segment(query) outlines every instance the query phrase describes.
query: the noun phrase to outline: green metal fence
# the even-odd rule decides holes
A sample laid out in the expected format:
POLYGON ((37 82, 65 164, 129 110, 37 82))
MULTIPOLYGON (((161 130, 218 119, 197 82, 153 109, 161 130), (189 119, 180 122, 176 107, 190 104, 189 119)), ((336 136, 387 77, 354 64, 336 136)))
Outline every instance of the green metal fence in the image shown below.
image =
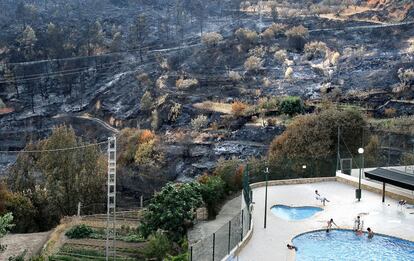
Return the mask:
POLYGON ((190 261, 220 261, 230 253, 242 240, 247 234, 251 228, 251 214, 247 205, 229 221, 223 225, 216 231, 212 234, 204 238, 190 246, 190 261))

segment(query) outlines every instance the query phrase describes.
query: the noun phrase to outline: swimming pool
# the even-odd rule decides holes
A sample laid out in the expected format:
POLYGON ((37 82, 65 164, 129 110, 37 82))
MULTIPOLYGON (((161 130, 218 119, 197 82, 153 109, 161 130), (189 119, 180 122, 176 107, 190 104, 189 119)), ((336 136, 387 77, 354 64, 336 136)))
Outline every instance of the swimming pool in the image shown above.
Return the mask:
POLYGON ((410 261, 414 260, 414 242, 381 235, 375 235, 372 239, 368 239, 366 235, 358 236, 351 230, 332 230, 328 234, 324 231, 316 231, 302 234, 294 238, 292 242, 298 249, 296 256, 296 261, 331 260, 338 260, 355 261, 363 260, 410 261))
POLYGON ((275 215, 281 218, 288 220, 300 220, 308 218, 312 216, 316 213, 323 210, 322 208, 316 207, 305 206, 301 207, 293 207, 282 205, 276 205, 271 208, 271 212, 275 215))

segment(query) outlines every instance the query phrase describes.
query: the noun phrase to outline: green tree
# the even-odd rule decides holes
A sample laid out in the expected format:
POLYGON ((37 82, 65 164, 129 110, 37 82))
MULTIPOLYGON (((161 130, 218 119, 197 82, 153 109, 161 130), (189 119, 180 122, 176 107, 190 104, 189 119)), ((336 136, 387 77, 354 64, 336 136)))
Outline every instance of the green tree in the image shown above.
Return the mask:
MULTIPOLYGON (((72 215, 76 213, 78 201, 85 205, 99 202, 103 202, 106 162, 96 146, 89 146, 78 149, 58 151, 60 153, 52 152, 43 152, 39 161, 39 165, 46 181, 46 189, 48 192, 48 198, 53 208, 59 216, 66 215, 72 215)), ((41 150, 52 150, 56 149, 82 146, 86 145, 81 139, 77 138, 73 129, 65 126, 60 126, 53 129, 51 136, 42 142, 41 150)))
POLYGON ((202 199, 200 191, 200 187, 198 183, 192 182, 194 183, 182 184, 177 184, 169 183, 158 193, 152 198, 148 207, 143 217, 140 229, 144 236, 146 237, 160 229, 167 231, 170 236, 175 239, 178 239, 184 236, 195 217, 194 214, 195 210, 202 205, 202 199))
POLYGON ((14 232, 18 233, 37 232, 37 227, 34 221, 33 217, 37 215, 36 210, 33 205, 29 198, 28 198, 22 193, 9 193, 6 200, 6 207, 7 211, 13 213, 15 221, 15 225, 13 229, 14 232))
POLYGON ((361 145, 362 128, 367 124, 359 111, 349 109, 341 111, 333 109, 329 109, 318 113, 305 115, 297 117, 287 128, 283 134, 275 138, 272 142, 269 151, 269 160, 274 161, 280 161, 286 159, 320 159, 336 155, 337 143, 337 132, 339 126, 342 134, 341 142, 347 144, 347 148, 352 155, 357 155, 357 150, 361 145))
POLYGON ((132 49, 139 49, 140 60, 142 63, 143 59, 143 49, 144 43, 147 38, 149 34, 149 25, 147 21, 147 19, 145 15, 139 15, 134 21, 131 27, 130 28, 130 44, 132 49))
POLYGON ((51 22, 47 26, 46 35, 47 39, 46 46, 46 50, 49 57, 57 58, 62 57, 64 56, 63 39, 62 31, 61 30, 58 26, 51 22))
MULTIPOLYGON (((33 190, 35 189, 36 182, 35 173, 39 171, 36 166, 39 154, 35 153, 19 153, 15 164, 11 167, 7 181, 8 183, 8 187, 11 191, 16 192, 21 192, 33 190)), ((36 150, 37 146, 31 142, 27 144, 24 150, 29 151, 36 150)))
POLYGON ((35 46, 38 40, 35 32, 31 26, 27 25, 18 41, 20 45, 23 50, 23 54, 26 60, 31 60, 34 56, 35 50, 35 46))

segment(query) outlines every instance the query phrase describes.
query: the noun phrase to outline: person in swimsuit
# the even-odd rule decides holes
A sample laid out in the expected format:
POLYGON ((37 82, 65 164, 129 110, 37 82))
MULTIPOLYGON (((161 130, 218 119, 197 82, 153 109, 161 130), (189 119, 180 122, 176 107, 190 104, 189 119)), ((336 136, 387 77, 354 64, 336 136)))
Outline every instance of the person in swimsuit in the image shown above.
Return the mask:
POLYGON ((371 228, 368 227, 367 230, 368 234, 368 238, 371 239, 373 238, 374 234, 374 233, 371 228))
POLYGON ((330 232, 331 228, 332 230, 332 225, 336 225, 334 226, 338 227, 337 225, 332 218, 327 222, 327 227, 326 231, 327 233, 330 232))
POLYGON ((293 245, 287 244, 287 248, 290 250, 294 250, 297 251, 297 247, 293 245))

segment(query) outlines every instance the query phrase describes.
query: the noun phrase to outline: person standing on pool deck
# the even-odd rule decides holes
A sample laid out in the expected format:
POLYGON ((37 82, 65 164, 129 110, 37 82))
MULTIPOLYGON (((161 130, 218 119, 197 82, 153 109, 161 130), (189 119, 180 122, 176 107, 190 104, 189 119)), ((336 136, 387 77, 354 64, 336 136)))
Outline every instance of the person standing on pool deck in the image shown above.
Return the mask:
POLYGON ((331 231, 329 230, 333 228, 332 227, 333 223, 336 227, 338 227, 337 225, 332 218, 327 222, 327 227, 326 231, 327 233, 331 231))
POLYGON ((373 238, 374 234, 374 233, 371 228, 368 227, 367 230, 368 234, 368 238, 371 239, 373 238))

